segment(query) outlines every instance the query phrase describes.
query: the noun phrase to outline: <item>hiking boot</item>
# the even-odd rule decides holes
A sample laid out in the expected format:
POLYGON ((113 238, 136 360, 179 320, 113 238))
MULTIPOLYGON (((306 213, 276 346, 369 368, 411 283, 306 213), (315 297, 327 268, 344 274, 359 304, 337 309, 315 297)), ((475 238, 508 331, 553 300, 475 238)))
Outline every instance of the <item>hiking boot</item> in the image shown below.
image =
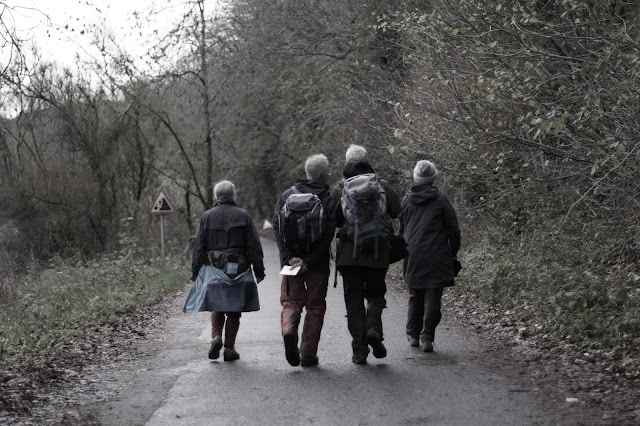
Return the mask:
POLYGON ((429 340, 423 340, 421 339, 419 343, 420 349, 424 352, 433 352, 433 342, 429 340))
POLYGON ((319 362, 318 357, 315 355, 311 355, 309 356, 301 354, 303 355, 300 355, 300 366, 305 367, 313 366, 317 366, 319 362))
POLYGON ((366 365, 367 363, 367 354, 354 354, 352 357, 352 362, 354 362, 356 364, 362 365, 366 365))
POLYGON ((387 351, 384 345, 381 341, 380 335, 373 329, 368 329, 366 339, 368 345, 372 347, 374 358, 382 358, 386 357, 387 351))
POLYGON ((283 336, 285 348, 285 355, 288 362, 291 366, 296 366, 300 365, 300 356, 298 346, 298 337, 297 332, 293 330, 289 330, 283 336))
POLYGON ((239 359, 240 357, 239 353, 233 348, 225 348, 223 353, 223 357, 224 361, 234 361, 239 359))
POLYGON ((208 354, 208 358, 213 360, 214 359, 218 359, 220 354, 220 351, 223 345, 222 338, 221 336, 217 336, 213 338, 208 354))
POLYGON ((419 339, 418 337, 414 337, 410 335, 407 334, 407 339, 409 342, 411 347, 418 347, 419 345, 419 339))

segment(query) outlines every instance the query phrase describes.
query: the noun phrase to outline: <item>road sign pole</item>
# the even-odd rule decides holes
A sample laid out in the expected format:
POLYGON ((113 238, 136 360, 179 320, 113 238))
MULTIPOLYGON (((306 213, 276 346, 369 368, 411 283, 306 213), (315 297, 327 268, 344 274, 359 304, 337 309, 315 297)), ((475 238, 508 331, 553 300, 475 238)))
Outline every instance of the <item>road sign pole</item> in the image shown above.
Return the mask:
POLYGON ((161 256, 163 263, 165 258, 164 249, 164 215, 167 214, 174 213, 175 211, 168 200, 166 194, 161 189, 150 211, 151 214, 160 214, 161 248, 161 256))
POLYGON ((163 223, 164 215, 160 215, 160 219, 161 237, 161 254, 162 262, 164 262, 164 230, 163 223))

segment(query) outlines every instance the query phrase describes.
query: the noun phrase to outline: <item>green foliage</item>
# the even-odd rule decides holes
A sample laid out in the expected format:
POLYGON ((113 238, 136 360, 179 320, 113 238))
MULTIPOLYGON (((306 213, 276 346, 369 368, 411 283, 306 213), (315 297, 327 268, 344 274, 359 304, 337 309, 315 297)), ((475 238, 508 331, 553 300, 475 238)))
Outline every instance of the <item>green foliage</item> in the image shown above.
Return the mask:
POLYGON ((640 307, 640 288, 636 277, 627 270, 620 270, 615 274, 605 274, 599 263, 603 255, 599 250, 600 242, 584 237, 582 233, 573 237, 568 232, 560 236, 551 232, 536 231, 520 238, 493 232, 486 233, 471 246, 465 249, 465 270, 459 281, 459 289, 473 293, 486 302, 515 312, 519 318, 540 326, 545 332, 589 346, 605 346, 611 344, 631 344, 640 346, 640 322, 637 317, 640 307))
POLYGON ((635 125, 638 105, 640 63, 638 6, 632 2, 616 2, 615 9, 610 3, 560 0, 544 2, 472 2, 465 0, 443 1, 435 0, 427 2, 406 1, 404 7, 390 8, 379 15, 376 31, 397 34, 397 48, 406 64, 403 94, 398 96, 397 107, 401 120, 388 133, 396 135, 397 150, 413 162, 417 156, 434 158, 447 172, 447 183, 463 192, 465 204, 499 219, 499 225, 509 229, 512 225, 502 216, 544 208, 552 218, 560 217, 571 226, 597 221, 603 231, 617 236, 615 255, 626 246, 638 228, 638 194, 639 169, 633 166, 640 160, 640 128, 635 125))
POLYGON ((174 259, 161 265, 155 265, 148 261, 138 260, 129 254, 83 263, 56 266, 39 273, 33 273, 23 277, 14 277, 19 283, 13 283, 12 297, 0 300, 0 358, 28 357, 35 353, 42 354, 52 354, 61 352, 68 341, 81 334, 92 324, 102 324, 116 321, 119 315, 133 310, 140 306, 156 303, 166 294, 176 290, 185 284, 185 274, 186 266, 174 259))

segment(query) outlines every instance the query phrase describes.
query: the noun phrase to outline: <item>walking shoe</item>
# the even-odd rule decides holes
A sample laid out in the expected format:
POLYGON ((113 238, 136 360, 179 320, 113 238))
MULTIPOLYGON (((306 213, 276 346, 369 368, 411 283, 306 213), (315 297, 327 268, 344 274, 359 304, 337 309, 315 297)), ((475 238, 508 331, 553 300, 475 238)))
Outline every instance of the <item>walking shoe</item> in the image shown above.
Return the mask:
POLYGON ((354 362, 356 364, 362 365, 366 365, 367 363, 367 354, 354 354, 352 357, 352 362, 354 362))
POLYGON ((368 329, 366 339, 368 345, 372 347, 374 357, 379 358, 383 358, 387 356, 387 351, 384 345, 381 341, 380 335, 373 329, 368 329))
POLYGON ((292 330, 288 330, 283 336, 285 348, 285 355, 288 362, 291 366, 296 366, 300 365, 300 356, 298 346, 298 336, 296 331, 292 330))
POLYGON ((317 366, 319 362, 318 357, 315 355, 311 355, 309 356, 302 354, 300 356, 300 366, 305 367, 313 366, 317 366))
POLYGON ((424 352, 433 352, 433 342, 429 340, 422 340, 421 338, 419 345, 420 345, 420 349, 424 352))
POLYGON ((419 339, 418 337, 414 337, 410 335, 407 334, 407 339, 409 342, 411 347, 418 347, 419 345, 419 339))
POLYGON ((224 361, 234 361, 239 359, 240 357, 239 353, 233 348, 225 348, 223 353, 223 357, 224 361))
POLYGON ((211 345, 208 354, 208 358, 211 359, 218 359, 220 354, 220 351, 223 345, 222 338, 221 336, 217 336, 212 340, 211 345))

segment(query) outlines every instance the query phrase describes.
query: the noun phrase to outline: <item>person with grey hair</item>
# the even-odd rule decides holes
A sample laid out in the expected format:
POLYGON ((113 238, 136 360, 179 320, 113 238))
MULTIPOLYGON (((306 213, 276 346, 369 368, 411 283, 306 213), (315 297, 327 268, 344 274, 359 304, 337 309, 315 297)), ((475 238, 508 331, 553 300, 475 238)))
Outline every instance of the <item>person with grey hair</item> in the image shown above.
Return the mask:
POLYGON ((265 276, 262 247, 256 227, 250 215, 235 203, 235 185, 231 182, 223 179, 214 186, 215 205, 204 213, 201 219, 194 243, 192 259, 192 288, 184 308, 185 312, 211 311, 212 340, 208 355, 209 359, 217 359, 224 344, 224 361, 233 361, 239 359, 239 355, 235 348, 236 337, 239 329, 241 312, 259 311, 259 302, 256 282, 261 282, 265 276), (250 269, 253 265, 253 275, 250 269))
POLYGON ((336 265, 343 278, 344 298, 346 307, 348 328, 352 338, 352 361, 357 364, 366 365, 370 345, 375 358, 384 358, 387 354, 387 350, 383 343, 382 311, 386 305, 386 286, 385 279, 389 264, 389 254, 388 237, 393 231, 390 220, 397 217, 401 209, 399 197, 388 182, 383 179, 379 179, 367 159, 367 152, 364 147, 353 144, 346 151, 346 163, 343 170, 344 179, 335 186, 332 192, 332 197, 341 208, 337 209, 336 221, 339 228, 336 261, 336 265), (366 226, 358 211, 366 209, 358 206, 351 209, 345 195, 351 182, 356 182, 361 179, 370 182, 369 186, 375 190, 376 201, 368 204, 377 206, 373 216, 379 217, 380 230, 375 232, 373 248, 360 244, 363 239, 364 229, 373 229, 366 226), (355 226, 349 219, 350 215, 357 217, 355 226), (378 234, 385 234, 379 239, 378 234), (359 230, 357 223, 362 225, 359 230))
POLYGON ((444 288, 454 285, 454 277, 458 271, 457 254, 460 248, 461 236, 455 211, 445 195, 432 185, 439 173, 436 167, 431 161, 419 160, 414 168, 413 175, 416 184, 403 198, 400 219, 400 231, 407 243, 408 255, 404 260, 403 269, 404 279, 409 291, 408 315, 406 327, 407 338, 411 346, 418 347, 425 352, 432 352, 436 328, 441 319, 441 301, 444 288))
POLYGON ((351 144, 347 150, 345 156, 347 163, 366 162, 367 160, 367 152, 365 148, 359 145, 351 144))
POLYGON ((273 222, 273 231, 278 245, 281 264, 300 269, 295 276, 283 275, 280 300, 282 305, 281 328, 285 349, 285 357, 290 365, 308 367, 317 365, 319 361, 317 354, 326 308, 326 297, 329 277, 330 245, 335 233, 335 218, 336 204, 330 196, 328 183, 331 173, 327 157, 321 153, 308 157, 305 163, 305 171, 307 179, 297 179, 292 187, 284 191, 276 204, 273 222), (298 349, 298 329, 303 308, 306 309, 301 342, 298 349))

